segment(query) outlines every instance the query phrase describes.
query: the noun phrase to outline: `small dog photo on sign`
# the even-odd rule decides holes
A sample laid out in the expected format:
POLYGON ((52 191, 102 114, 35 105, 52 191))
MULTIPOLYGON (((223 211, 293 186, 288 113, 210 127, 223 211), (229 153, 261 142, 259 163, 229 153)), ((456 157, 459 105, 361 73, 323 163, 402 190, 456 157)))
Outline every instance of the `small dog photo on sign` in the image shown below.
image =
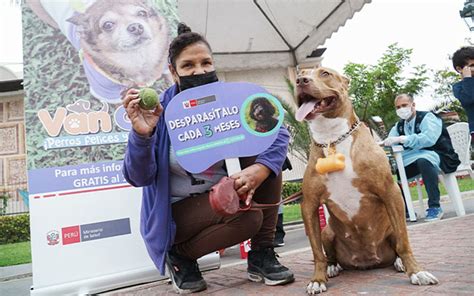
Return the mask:
POLYGON ((264 97, 259 97, 252 100, 248 113, 250 119, 248 122, 249 126, 259 133, 264 133, 272 131, 276 127, 278 123, 278 119, 279 113, 278 108, 275 107, 270 100, 264 97))

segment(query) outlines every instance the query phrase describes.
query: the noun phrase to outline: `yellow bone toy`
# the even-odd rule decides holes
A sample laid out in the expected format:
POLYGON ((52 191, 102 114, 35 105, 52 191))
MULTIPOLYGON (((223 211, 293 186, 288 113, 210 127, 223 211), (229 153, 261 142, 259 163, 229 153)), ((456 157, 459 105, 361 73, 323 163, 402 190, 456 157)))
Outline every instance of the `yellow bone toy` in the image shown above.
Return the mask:
POLYGON ((335 152, 335 149, 328 148, 328 153, 327 157, 318 159, 315 168, 317 172, 317 173, 322 174, 343 170, 345 167, 345 157, 343 154, 335 152))

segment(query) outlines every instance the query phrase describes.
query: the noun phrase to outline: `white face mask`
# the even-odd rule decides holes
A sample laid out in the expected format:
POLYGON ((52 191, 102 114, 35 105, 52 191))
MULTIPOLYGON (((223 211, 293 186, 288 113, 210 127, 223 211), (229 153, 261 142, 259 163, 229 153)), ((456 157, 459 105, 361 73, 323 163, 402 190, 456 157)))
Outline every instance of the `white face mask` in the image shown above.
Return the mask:
POLYGON ((399 109, 398 110, 397 108, 396 113, 401 119, 406 120, 412 115, 411 107, 404 107, 399 109))

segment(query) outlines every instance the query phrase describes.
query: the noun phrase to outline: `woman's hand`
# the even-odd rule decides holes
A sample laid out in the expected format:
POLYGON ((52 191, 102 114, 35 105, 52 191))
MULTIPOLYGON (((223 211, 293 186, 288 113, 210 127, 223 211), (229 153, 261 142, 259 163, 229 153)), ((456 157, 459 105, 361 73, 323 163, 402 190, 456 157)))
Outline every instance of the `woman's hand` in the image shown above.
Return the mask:
POLYGON ((123 105, 132 124, 132 128, 136 131, 135 132, 142 136, 147 137, 151 136, 154 129, 155 128, 160 116, 163 111, 163 108, 159 102, 157 106, 154 110, 145 110, 139 107, 139 90, 132 88, 130 88, 125 94, 123 98, 123 105))
POLYGON ((270 169, 264 165, 256 163, 231 176, 229 176, 235 180, 234 187, 240 197, 241 196, 247 193, 246 205, 249 205, 256 190, 271 173, 270 169))

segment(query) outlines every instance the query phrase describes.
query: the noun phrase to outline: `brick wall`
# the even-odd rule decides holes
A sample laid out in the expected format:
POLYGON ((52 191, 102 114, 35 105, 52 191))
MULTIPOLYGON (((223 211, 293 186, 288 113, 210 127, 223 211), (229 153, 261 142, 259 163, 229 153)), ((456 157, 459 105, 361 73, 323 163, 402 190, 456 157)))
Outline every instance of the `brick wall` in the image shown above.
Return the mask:
POLYGON ((27 183, 26 154, 25 139, 24 116, 24 98, 23 91, 7 93, 0 93, 0 196, 6 193, 9 197, 6 213, 11 213, 24 212, 28 210, 21 197, 18 193, 18 189, 27 189, 27 183))

